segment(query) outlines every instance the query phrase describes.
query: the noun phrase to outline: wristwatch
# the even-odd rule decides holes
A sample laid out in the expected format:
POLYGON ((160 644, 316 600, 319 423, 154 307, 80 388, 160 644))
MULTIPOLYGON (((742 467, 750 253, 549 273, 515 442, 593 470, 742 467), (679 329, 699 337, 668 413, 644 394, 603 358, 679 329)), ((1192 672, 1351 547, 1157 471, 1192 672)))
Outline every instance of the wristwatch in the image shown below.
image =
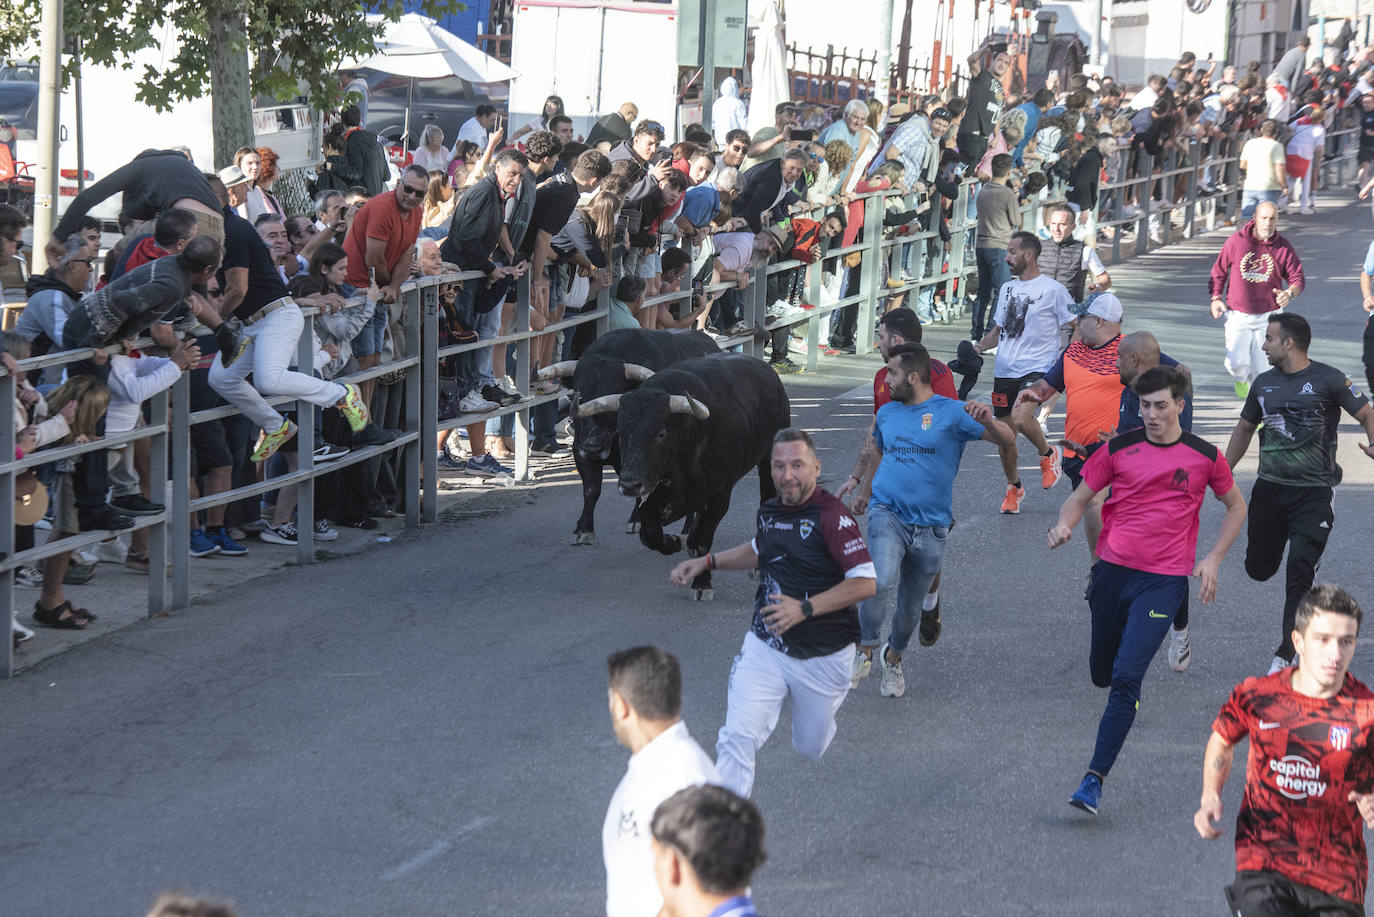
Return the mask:
POLYGON ((808 599, 804 599, 801 603, 801 609, 804 619, 811 619, 815 613, 811 601, 808 599))

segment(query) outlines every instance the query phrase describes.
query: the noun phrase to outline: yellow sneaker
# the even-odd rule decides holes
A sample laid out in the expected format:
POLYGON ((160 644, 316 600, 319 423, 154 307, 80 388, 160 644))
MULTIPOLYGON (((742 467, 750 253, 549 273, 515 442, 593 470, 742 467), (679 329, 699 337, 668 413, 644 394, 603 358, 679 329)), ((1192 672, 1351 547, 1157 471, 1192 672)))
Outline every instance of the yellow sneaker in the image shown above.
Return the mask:
POLYGON ((278 430, 271 432, 263 430, 251 457, 252 462, 263 462, 276 452, 295 435, 297 428, 293 422, 286 420, 278 430))
POLYGON ((357 432, 363 429, 369 421, 369 415, 368 410, 362 399, 358 386, 352 383, 344 383, 346 394, 336 405, 346 418, 353 432, 357 432))

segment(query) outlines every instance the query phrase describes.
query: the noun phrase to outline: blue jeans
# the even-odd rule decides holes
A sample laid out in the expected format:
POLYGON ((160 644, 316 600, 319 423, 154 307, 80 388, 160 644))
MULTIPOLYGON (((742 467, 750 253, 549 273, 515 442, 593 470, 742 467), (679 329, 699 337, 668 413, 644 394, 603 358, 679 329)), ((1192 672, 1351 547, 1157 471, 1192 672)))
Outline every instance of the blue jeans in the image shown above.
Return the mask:
POLYGON ((922 602, 940 569, 948 533, 947 526, 913 526, 905 524, 885 505, 874 502, 869 505, 868 543, 876 574, 877 593, 860 604, 859 612, 861 632, 860 646, 875 646, 895 591, 896 606, 888 642, 895 653, 903 653, 920 619, 922 602))
POLYGON ((1095 749, 1089 769, 1103 778, 1109 773, 1133 723, 1139 704, 1143 677, 1187 597, 1189 583, 1186 576, 1149 573, 1099 560, 1093 567, 1089 595, 1091 622, 1090 675, 1095 686, 1110 688, 1107 704, 1100 720, 1095 749))
POLYGON ((1247 220, 1251 218, 1258 203, 1265 202, 1278 203, 1281 194, 1281 190, 1274 190, 1260 191, 1244 190, 1242 196, 1241 217, 1247 220))
POLYGON ((979 281, 973 316, 972 337, 981 338, 988 329, 986 323, 988 305, 995 299, 1002 286, 1011 280, 1010 269, 1005 260, 1006 250, 978 247, 975 252, 979 281))

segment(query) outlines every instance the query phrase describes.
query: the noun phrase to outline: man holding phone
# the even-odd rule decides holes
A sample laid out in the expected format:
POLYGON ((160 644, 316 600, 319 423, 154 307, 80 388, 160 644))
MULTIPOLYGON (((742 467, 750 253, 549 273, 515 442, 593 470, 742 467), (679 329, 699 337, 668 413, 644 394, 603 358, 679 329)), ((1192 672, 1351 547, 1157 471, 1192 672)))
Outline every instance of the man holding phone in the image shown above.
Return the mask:
POLYGON ((488 135, 498 127, 499 115, 496 108, 489 104, 479 104, 476 108, 474 116, 466 121, 460 128, 457 137, 458 141, 470 141, 481 150, 485 150, 488 142, 488 135))

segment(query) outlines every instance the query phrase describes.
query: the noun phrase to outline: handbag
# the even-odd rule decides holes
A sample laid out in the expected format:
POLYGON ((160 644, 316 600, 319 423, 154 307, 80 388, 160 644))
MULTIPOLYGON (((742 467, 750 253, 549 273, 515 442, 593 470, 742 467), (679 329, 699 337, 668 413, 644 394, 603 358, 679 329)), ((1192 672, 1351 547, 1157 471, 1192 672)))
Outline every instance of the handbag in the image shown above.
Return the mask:
POLYGON ((16 525, 32 526, 45 515, 49 505, 47 489, 39 481, 36 471, 30 469, 19 474, 14 480, 15 496, 14 520, 16 525))
POLYGON ((567 291, 564 295, 563 302, 565 309, 570 312, 580 311, 587 303, 590 291, 590 280, 574 272, 567 291))

